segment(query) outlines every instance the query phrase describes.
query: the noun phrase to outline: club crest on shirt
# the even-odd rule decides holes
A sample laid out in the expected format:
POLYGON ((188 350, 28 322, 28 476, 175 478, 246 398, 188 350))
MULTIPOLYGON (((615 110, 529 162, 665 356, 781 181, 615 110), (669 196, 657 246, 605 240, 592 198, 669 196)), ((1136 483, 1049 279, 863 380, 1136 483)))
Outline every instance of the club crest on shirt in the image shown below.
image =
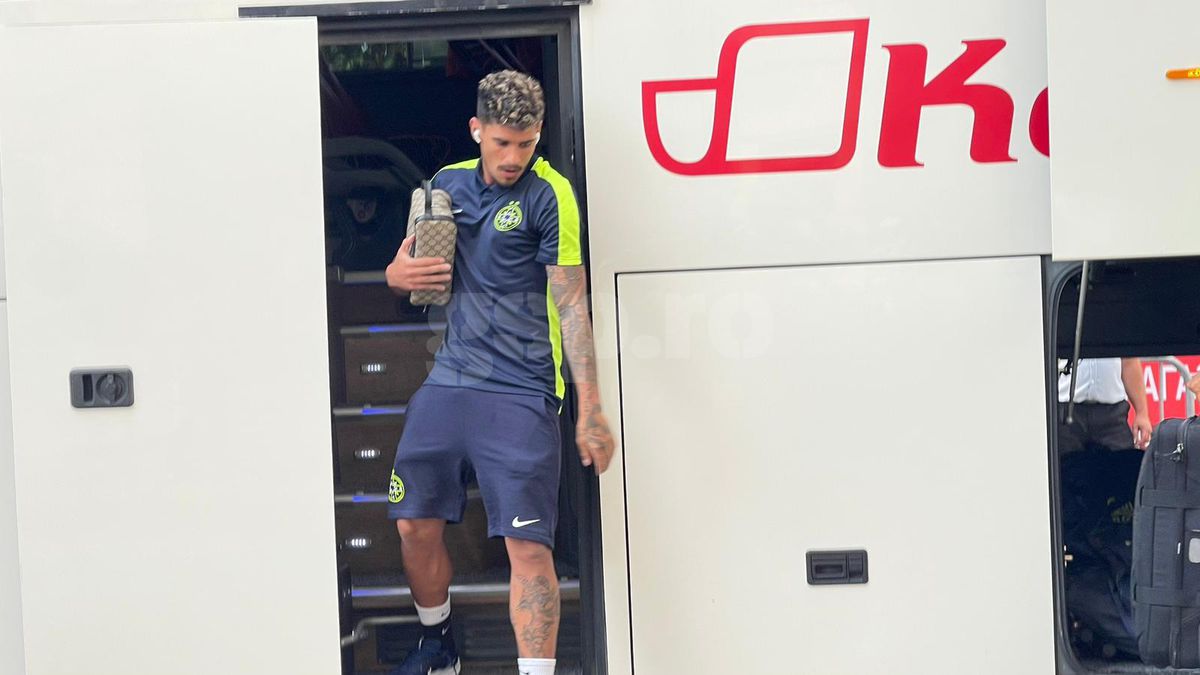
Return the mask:
POLYGON ((512 201, 497 212, 493 222, 494 227, 497 231, 506 232, 514 229, 520 225, 523 219, 523 214, 518 201, 512 201))

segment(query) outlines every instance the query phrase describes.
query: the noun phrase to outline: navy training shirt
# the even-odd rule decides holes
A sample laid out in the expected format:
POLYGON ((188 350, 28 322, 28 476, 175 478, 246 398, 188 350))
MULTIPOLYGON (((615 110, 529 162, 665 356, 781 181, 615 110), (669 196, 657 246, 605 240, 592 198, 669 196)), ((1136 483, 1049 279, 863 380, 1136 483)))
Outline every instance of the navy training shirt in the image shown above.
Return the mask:
POLYGON ((509 393, 541 393, 558 405, 566 391, 562 371, 563 352, 559 317, 550 292, 546 266, 581 266, 580 215, 571 183, 551 167, 545 159, 536 156, 529 168, 513 186, 486 185, 478 158, 446 167, 436 173, 431 184, 450 193, 458 229, 451 299, 446 309, 448 324, 444 342, 436 354, 434 366, 426 382, 433 385, 454 386, 509 393))

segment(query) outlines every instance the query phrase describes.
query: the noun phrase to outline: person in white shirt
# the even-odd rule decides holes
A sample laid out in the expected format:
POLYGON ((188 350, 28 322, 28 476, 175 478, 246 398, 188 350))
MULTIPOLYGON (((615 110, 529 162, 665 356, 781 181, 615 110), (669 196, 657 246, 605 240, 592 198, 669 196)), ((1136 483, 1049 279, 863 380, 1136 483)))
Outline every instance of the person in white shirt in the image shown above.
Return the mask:
POLYGON ((1139 358, 1106 358, 1102 359, 1081 359, 1077 365, 1074 418, 1071 423, 1067 424, 1067 412, 1070 393, 1070 374, 1059 374, 1059 422, 1058 431, 1059 449, 1061 453, 1075 452, 1088 447, 1096 447, 1111 450, 1134 448, 1144 450, 1149 444, 1152 433, 1141 361, 1139 358), (1132 429, 1128 420, 1131 405, 1134 412, 1132 429))

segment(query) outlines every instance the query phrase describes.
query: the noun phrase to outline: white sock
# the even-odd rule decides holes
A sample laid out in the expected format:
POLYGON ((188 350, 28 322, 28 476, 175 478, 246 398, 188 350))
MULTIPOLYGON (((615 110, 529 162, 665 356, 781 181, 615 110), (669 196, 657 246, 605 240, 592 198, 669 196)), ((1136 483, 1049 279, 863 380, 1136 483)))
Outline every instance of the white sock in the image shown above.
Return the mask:
POLYGON ((556 659, 538 658, 518 658, 517 662, 518 666, 518 671, 520 675, 554 675, 556 659))
POLYGON ((448 596, 447 601, 439 607, 429 608, 422 607, 414 602, 420 623, 424 626, 437 626, 446 620, 450 614, 450 600, 448 596))

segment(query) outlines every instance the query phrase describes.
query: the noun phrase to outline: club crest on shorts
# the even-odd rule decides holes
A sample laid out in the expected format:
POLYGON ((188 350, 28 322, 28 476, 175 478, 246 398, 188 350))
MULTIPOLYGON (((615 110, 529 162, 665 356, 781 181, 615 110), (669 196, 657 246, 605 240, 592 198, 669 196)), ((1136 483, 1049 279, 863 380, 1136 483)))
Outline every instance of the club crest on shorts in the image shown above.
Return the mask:
POLYGON ((391 476, 388 495, 389 502, 394 504, 402 501, 406 493, 405 486, 401 478, 397 475, 393 469, 391 476))
POLYGON ((495 229, 502 232, 506 232, 514 229, 520 225, 523 219, 523 214, 518 201, 512 201, 506 206, 500 209, 497 213, 493 222, 495 229))

